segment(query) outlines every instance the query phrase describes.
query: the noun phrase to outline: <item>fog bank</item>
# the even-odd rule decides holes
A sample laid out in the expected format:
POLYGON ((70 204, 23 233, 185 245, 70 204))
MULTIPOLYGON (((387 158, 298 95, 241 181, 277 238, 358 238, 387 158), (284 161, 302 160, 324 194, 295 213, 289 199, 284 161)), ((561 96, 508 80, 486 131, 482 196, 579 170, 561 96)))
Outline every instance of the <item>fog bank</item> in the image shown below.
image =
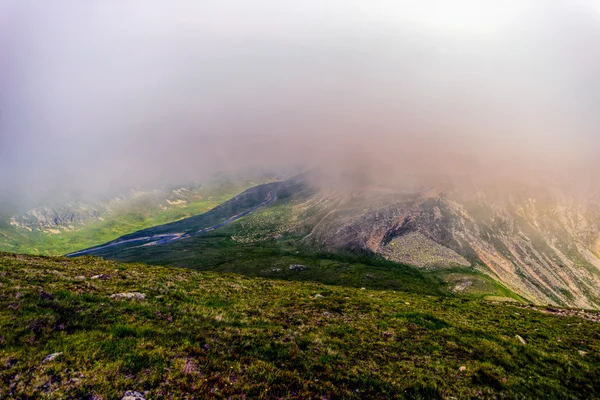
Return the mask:
POLYGON ((0 0, 0 186, 4 196, 40 198, 51 191, 101 193, 123 185, 196 180, 213 172, 259 166, 298 164, 341 171, 372 170, 369 176, 429 174, 477 176, 519 180, 539 174, 591 186, 597 185, 600 112, 600 1, 486 0, 433 1, 281 1, 104 0, 68 1, 0 0))

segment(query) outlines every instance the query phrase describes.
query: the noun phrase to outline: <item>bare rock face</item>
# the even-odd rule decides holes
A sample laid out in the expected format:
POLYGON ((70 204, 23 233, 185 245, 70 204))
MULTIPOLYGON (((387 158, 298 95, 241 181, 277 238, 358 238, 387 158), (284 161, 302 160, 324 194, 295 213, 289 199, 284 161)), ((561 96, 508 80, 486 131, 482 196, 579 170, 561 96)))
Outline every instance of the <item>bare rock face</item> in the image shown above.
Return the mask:
POLYGON ((188 186, 172 189, 157 189, 149 191, 142 191, 131 189, 104 199, 86 200, 76 200, 42 205, 12 216, 9 223, 18 228, 34 231, 42 231, 52 234, 58 234, 62 231, 75 230, 89 223, 99 221, 108 216, 113 210, 125 206, 136 207, 136 201, 142 198, 162 209, 177 208, 183 207, 199 195, 202 186, 188 186))
POLYGON ((74 226, 83 224, 91 220, 95 220, 99 218, 104 210, 103 206, 78 203, 72 203, 61 207, 45 206, 32 209, 21 215, 12 216, 11 224, 17 227, 32 230, 47 231, 51 232, 58 229, 72 229, 74 226))
POLYGON ((455 251, 438 243, 418 232, 410 232, 403 235, 397 236, 387 242, 379 247, 378 253, 382 254, 386 259, 398 262, 425 268, 432 269, 449 266, 471 266, 471 263, 455 251))
POLYGON ((386 194, 319 195, 322 200, 314 228, 304 239, 305 243, 324 250, 350 249, 382 256, 390 260, 426 268, 465 267, 470 266, 501 282, 513 291, 535 303, 595 309, 600 308, 600 203, 592 199, 575 198, 537 188, 529 192, 525 190, 503 191, 498 195, 475 191, 432 190, 414 195, 386 194))

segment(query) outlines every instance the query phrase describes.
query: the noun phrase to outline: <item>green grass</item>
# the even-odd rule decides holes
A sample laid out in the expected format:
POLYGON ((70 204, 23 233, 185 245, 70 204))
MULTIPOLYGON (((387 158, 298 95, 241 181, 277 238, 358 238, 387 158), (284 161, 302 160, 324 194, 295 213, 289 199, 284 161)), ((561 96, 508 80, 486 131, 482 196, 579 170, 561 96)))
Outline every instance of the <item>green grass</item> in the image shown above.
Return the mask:
POLYGON ((0 250, 8 250, 21 253, 51 255, 61 255, 107 242, 126 234, 157 225, 161 225, 170 222, 208 211, 232 196, 227 195, 207 200, 192 203, 184 208, 175 208, 162 211, 158 205, 150 203, 138 206, 133 209, 126 209, 115 212, 102 221, 96 221, 72 231, 64 231, 59 234, 54 234, 43 232, 31 232, 24 229, 18 229, 10 227, 10 231, 7 230, 7 235, 11 235, 13 240, 9 240, 4 243, 0 243, 0 250), (18 237, 14 234, 18 231, 18 237))
POLYGON ((315 252, 312 248, 299 246, 297 241, 283 239, 262 241, 258 243, 239 242, 232 239, 237 231, 237 225, 233 224, 207 234, 163 245, 139 247, 126 245, 113 247, 99 252, 100 256, 122 262, 144 262, 149 264, 182 267, 205 271, 230 272, 253 277, 287 280, 319 282, 325 284, 362 288, 410 291, 433 295, 450 294, 453 286, 445 277, 450 273, 476 282, 483 281, 486 285, 475 285, 462 294, 467 297, 480 298, 489 295, 506 297, 521 301, 522 298, 473 269, 467 268, 424 271, 414 267, 389 261, 370 255, 362 255, 351 253, 325 253, 315 252), (294 263, 309 267, 302 271, 289 270, 294 263))
MULTIPOLYGON (((285 189, 281 188, 282 182, 273 182, 266 184, 254 187, 240 194, 238 194, 230 201, 224 202, 210 212, 204 213, 199 213, 191 217, 166 224, 155 226, 126 235, 121 239, 127 239, 159 234, 167 234, 179 232, 193 233, 200 229, 214 226, 225 221, 235 215, 257 206, 264 202, 269 192, 278 192, 280 196, 285 193, 285 189)), ((229 196, 228 199, 235 196, 229 196)))
MULTIPOLYGON (((387 260, 372 254, 358 254, 349 252, 323 253, 308 245, 303 245, 301 240, 311 229, 311 225, 303 225, 290 231, 290 226, 297 223, 290 216, 294 201, 285 201, 270 205, 212 232, 164 245, 140 246, 136 243, 112 247, 99 251, 96 255, 122 262, 144 262, 148 264, 183 267, 206 271, 231 272, 254 277, 288 280, 310 281, 333 285, 409 291, 438 295, 452 292, 453 282, 447 279, 448 274, 477 283, 460 294, 474 298, 482 298, 489 295, 514 299, 520 301, 525 300, 473 268, 450 268, 425 270, 387 260), (299 272, 288 269, 293 264, 305 265, 309 268, 299 272)), ((181 223, 192 224, 187 220, 181 223)))
MULTIPOLYGON (((25 254, 48 255, 62 255, 108 242, 125 235, 145 229, 170 223, 205 213, 233 197, 249 187, 256 185, 255 181, 234 181, 222 180, 207 186, 207 188, 190 191, 186 204, 179 206, 167 206, 164 196, 149 195, 127 200, 123 204, 113 208, 108 212, 102 215, 103 220, 94 220, 84 225, 79 225, 70 231, 64 229, 58 234, 13 227, 5 220, 0 219, 0 251, 6 251, 25 254)), ((273 178, 266 178, 262 180, 269 183, 273 178)))
POLYGON ((426 273, 437 277, 448 285, 448 290, 453 293, 458 294, 475 299, 484 299, 491 296, 519 302, 527 302, 527 299, 515 293, 499 282, 490 277, 471 268, 461 267, 456 268, 447 268, 440 270, 428 272, 426 273), (455 290, 462 286, 465 290, 455 290))
POLYGON ((449 296, 434 296, 423 292, 416 286, 405 292, 332 286, 315 283, 243 277, 239 275, 133 264, 125 265, 90 257, 71 259, 0 254, 0 398, 38 399, 93 398, 118 399, 126 389, 146 392, 147 398, 284 399, 340 398, 409 399, 476 398, 537 399, 588 399, 600 397, 600 325, 577 318, 559 318, 505 303, 497 304, 449 296), (143 300, 111 300, 111 294, 136 291, 147 295, 143 300), (42 362, 49 353, 63 352, 54 361, 42 362), (523 337, 528 343, 522 346, 515 335, 523 337), (103 273, 100 279, 89 279, 103 273))

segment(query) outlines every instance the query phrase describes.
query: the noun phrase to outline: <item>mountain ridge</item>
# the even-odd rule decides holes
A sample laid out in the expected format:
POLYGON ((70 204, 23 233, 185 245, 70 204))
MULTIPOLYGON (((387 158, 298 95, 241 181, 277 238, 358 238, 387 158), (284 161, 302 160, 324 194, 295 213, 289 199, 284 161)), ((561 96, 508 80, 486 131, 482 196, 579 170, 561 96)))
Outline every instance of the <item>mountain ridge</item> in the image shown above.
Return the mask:
MULTIPOLYGON (((582 204, 546 195, 539 198, 507 196, 501 199, 488 200, 481 192, 468 197, 463 192, 427 187, 414 190, 381 189, 327 190, 311 185, 306 175, 285 182, 256 187, 225 203, 222 207, 201 215, 133 234, 122 239, 150 232, 161 234, 175 233, 174 227, 197 231, 207 226, 203 221, 224 221, 265 201, 269 189, 275 187, 290 192, 232 222, 236 242, 284 241, 326 252, 361 252, 393 261, 429 269, 442 269, 452 267, 467 267, 489 276, 534 303, 590 308, 600 308, 600 261, 597 250, 600 215, 594 212, 593 204, 582 204), (286 208, 286 216, 268 226, 256 221, 254 229, 263 230, 260 238, 251 238, 247 226, 278 207, 286 208), (248 203, 243 200, 250 193, 256 194, 248 203)), ((151 257, 153 250, 148 247, 139 252, 141 262, 151 257)), ((126 248, 113 252, 98 252, 101 256, 119 259, 119 252, 126 248)), ((176 252, 170 258, 177 259, 176 252)), ((178 229, 178 234, 186 230, 178 229)))

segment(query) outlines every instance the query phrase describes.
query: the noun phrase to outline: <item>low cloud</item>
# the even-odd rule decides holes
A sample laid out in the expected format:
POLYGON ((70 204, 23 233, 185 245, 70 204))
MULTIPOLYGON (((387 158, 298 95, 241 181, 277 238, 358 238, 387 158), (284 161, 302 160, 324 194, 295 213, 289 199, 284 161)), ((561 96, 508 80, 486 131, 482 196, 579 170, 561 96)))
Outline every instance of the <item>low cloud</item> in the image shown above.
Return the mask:
POLYGON ((456 1, 450 9, 446 1, 258 1, 124 0, 57 1, 5 0, 0 9, 0 183, 10 197, 40 198, 51 191, 100 193, 120 187, 155 182, 181 182, 226 169, 294 164, 344 171, 369 171, 371 177, 430 175, 498 176, 515 180, 541 173, 590 186, 596 182, 600 93, 600 7, 594 1, 504 1, 456 1))

